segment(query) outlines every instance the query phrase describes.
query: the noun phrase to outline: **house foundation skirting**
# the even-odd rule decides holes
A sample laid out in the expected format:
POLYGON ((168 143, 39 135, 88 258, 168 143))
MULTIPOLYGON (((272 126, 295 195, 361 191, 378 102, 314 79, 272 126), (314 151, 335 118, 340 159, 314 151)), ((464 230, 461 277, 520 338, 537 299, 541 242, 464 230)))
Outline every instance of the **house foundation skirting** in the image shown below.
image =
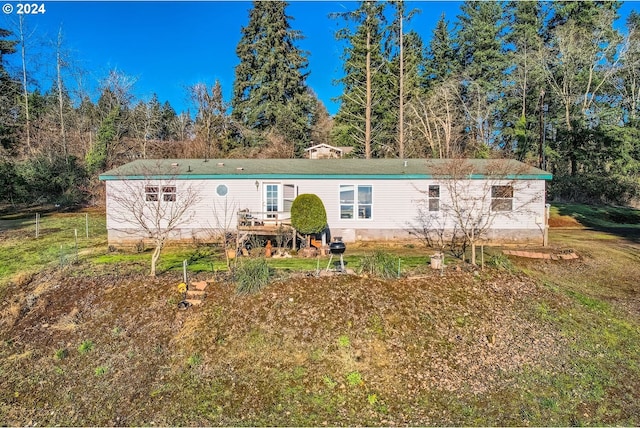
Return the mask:
MULTIPOLYGON (((345 242, 372 241, 392 241, 413 240, 420 238, 406 230, 400 229, 348 228, 330 228, 327 242, 338 237, 345 242)), ((539 229, 501 229, 491 231, 486 238, 478 241, 479 242, 498 244, 543 244, 543 231, 539 229)), ((221 236, 220 232, 210 229, 180 229, 172 232, 169 238, 169 243, 176 244, 190 244, 198 242, 211 243, 219 241, 221 236)), ((153 245, 153 241, 147 236, 134 229, 126 230, 108 229, 108 243, 113 246, 120 247, 135 247, 141 244, 148 245, 153 245)), ((449 240, 453 231, 445 231, 445 240, 449 240)), ((435 231, 431 238, 437 238, 435 231)))
MULTIPOLYGON (((363 229, 333 228, 330 230, 332 238, 339 237, 345 242, 372 241, 390 241, 415 239, 418 237, 406 230, 396 229, 375 229, 371 228, 363 229)), ((497 244, 503 243, 507 244, 516 243, 539 244, 543 244, 543 231, 540 229, 504 229, 500 230, 491 230, 482 241, 497 244)), ((450 240, 454 230, 444 230, 443 235, 445 240, 450 240)), ((439 235, 434 231, 433 238, 439 235)))

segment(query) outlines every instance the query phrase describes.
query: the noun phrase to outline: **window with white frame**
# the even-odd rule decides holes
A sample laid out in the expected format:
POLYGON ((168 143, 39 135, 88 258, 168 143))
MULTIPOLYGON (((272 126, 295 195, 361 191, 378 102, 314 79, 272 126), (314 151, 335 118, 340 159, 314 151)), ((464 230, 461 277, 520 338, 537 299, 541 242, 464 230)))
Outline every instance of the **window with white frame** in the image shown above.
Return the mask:
POLYGON ((159 199, 159 187, 157 186, 145 186, 145 201, 150 202, 157 202, 159 199))
POLYGON ((149 185, 145 187, 145 201, 150 202, 156 202, 160 201, 168 202, 172 202, 176 201, 176 186, 159 186, 149 185))
POLYGON ((176 200, 176 186, 163 186, 162 189, 162 193, 163 201, 168 202, 175 202, 176 200))
POLYGON ((340 217, 343 219, 352 219, 356 218, 361 219, 372 219, 372 185, 340 185, 340 217))
POLYGON ((428 197, 429 211, 440 211, 440 185, 429 185, 428 192, 428 197))
POLYGON ((491 187, 491 211, 513 211, 513 194, 514 196, 513 186, 507 185, 496 185, 491 187))

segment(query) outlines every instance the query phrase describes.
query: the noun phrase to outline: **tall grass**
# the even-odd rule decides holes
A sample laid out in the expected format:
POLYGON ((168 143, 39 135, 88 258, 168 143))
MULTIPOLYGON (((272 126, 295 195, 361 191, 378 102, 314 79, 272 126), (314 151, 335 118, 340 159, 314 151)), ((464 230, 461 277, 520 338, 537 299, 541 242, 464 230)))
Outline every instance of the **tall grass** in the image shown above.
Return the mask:
POLYGON ((240 294, 246 294, 258 292, 268 284, 271 277, 271 271, 265 259, 259 258, 257 259, 247 259, 238 264, 234 273, 236 284, 236 291, 240 294))
POLYGON ((373 276, 385 279, 397 278, 399 275, 399 258, 383 251, 377 250, 373 254, 365 255, 361 260, 361 272, 373 276))

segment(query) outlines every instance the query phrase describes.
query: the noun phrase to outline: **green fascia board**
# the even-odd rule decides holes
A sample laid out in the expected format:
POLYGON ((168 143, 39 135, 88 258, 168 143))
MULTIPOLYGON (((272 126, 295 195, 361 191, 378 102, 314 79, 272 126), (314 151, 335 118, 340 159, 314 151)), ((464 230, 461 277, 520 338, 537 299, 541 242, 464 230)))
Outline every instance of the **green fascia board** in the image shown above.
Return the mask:
POLYGON ((99 176, 100 181, 119 180, 177 179, 185 180, 204 179, 220 179, 224 180, 247 179, 259 180, 280 179, 331 179, 402 180, 446 179, 448 177, 434 173, 448 162, 468 162, 471 167, 471 172, 467 177, 471 179, 499 179, 552 180, 552 174, 514 160, 486 160, 470 159, 452 160, 430 159, 322 159, 315 160, 307 159, 209 159, 157 159, 155 160, 136 160, 104 173, 99 176), (500 176, 484 173, 495 162, 501 163, 500 170, 505 174, 500 176))
MULTIPOLYGON (((362 179, 367 180, 432 180, 436 179, 441 180, 448 178, 429 174, 408 174, 404 175, 368 174, 284 174, 243 174, 245 175, 231 174, 227 175, 217 174, 163 175, 111 175, 101 174, 98 178, 102 181, 131 180, 205 180, 209 179, 230 180, 256 179, 261 180, 290 179, 311 179, 334 180, 362 179)), ((540 175, 522 174, 524 175, 507 175, 503 177, 491 177, 497 180, 501 179, 508 180, 552 180, 552 174, 540 175)), ((482 174, 472 174, 467 178, 475 180, 487 179, 487 176, 482 174)))

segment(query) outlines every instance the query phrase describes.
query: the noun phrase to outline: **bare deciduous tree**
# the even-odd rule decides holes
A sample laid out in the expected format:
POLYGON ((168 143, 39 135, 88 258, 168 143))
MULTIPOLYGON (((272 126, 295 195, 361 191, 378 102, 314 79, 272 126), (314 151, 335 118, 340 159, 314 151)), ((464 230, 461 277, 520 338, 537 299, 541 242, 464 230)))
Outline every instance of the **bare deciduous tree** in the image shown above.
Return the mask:
POLYGON ((455 159, 433 165, 435 184, 438 188, 438 208, 433 210, 429 203, 431 189, 422 191, 426 198, 421 203, 424 208, 420 210, 416 222, 412 225, 413 233, 444 249, 445 240, 451 238, 453 243, 457 239, 455 235, 461 236, 471 247, 471 263, 476 264, 476 243, 488 239, 497 218, 512 219, 534 213, 533 205, 541 200, 539 193, 528 191, 532 181, 516 178, 528 169, 526 165, 500 159, 489 161, 481 167, 469 160, 455 159), (482 178, 473 177, 481 174, 482 178))
POLYGON ((237 244, 238 234, 237 229, 233 226, 237 218, 238 204, 230 199, 225 195, 223 201, 219 202, 213 201, 213 214, 214 224, 210 226, 210 234, 213 239, 220 242, 223 247, 227 267, 230 267, 231 263, 230 250, 237 251, 237 244))
POLYGON ((122 231, 138 236, 142 235, 153 243, 154 249, 151 259, 151 276, 156 276, 156 267, 162 251, 168 239, 183 225, 189 222, 196 212, 191 211, 200 199, 193 186, 184 182, 179 182, 173 178, 160 179, 152 178, 162 171, 155 167, 155 173, 151 169, 143 171, 139 175, 142 179, 129 179, 120 181, 112 189, 113 193, 109 197, 109 213, 110 219, 118 224, 128 226, 122 231))
POLYGON ((432 157, 439 158, 449 158, 460 154, 462 134, 461 124, 463 120, 459 112, 459 83, 452 79, 438 84, 425 96, 415 98, 408 104, 409 114, 407 127, 418 135, 429 149, 432 157))

